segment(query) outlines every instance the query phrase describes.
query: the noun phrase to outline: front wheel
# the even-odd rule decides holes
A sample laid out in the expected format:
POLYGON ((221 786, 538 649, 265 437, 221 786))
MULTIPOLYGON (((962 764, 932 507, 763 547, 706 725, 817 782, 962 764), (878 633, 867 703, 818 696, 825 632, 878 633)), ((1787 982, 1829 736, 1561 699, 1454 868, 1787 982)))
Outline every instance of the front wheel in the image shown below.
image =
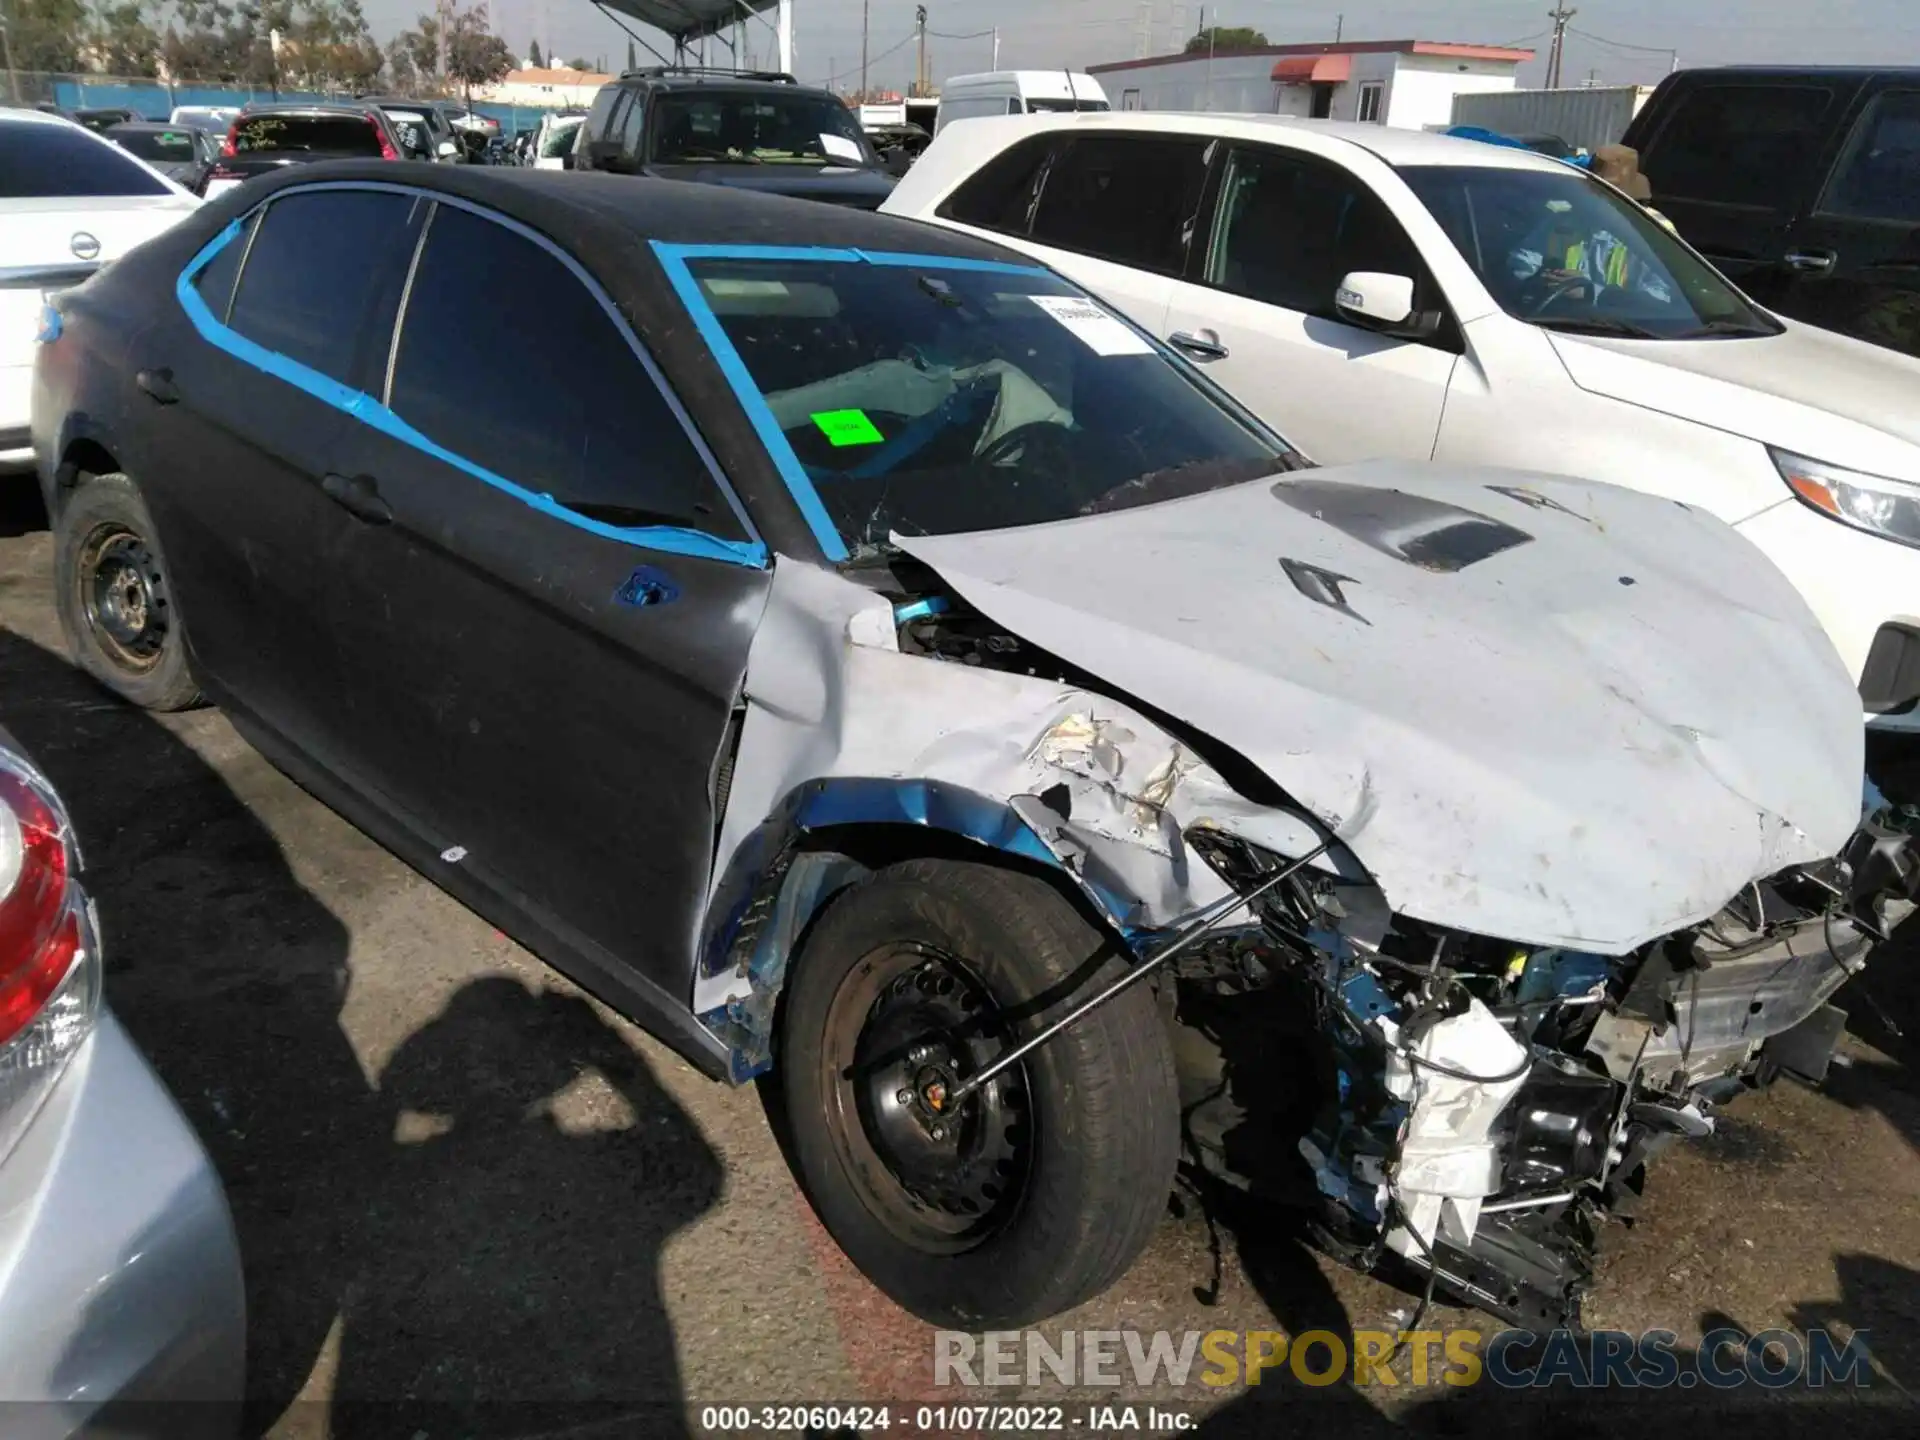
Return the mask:
POLYGON ((1127 968, 1115 945, 1042 878, 978 863, 914 860, 881 871, 837 899, 815 925, 789 980, 781 1031, 780 1073, 788 1126, 802 1182, 825 1227, 862 1271, 897 1302, 930 1323, 977 1330, 1029 1324, 1080 1304, 1118 1281, 1144 1248, 1165 1208, 1178 1156, 1178 1100, 1171 1051, 1159 1007, 1145 985, 1123 992, 955 1107, 944 1100, 957 1085, 1127 968))

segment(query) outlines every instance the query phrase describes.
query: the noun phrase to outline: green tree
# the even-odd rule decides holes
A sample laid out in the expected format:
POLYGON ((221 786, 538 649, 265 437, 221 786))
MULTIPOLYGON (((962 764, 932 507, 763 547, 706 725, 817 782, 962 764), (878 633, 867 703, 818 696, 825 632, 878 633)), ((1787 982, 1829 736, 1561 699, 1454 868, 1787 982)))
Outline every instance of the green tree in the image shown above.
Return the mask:
POLYGON ((106 0, 94 9, 89 30, 88 44, 93 68, 110 75, 149 77, 158 75, 161 56, 161 37, 149 20, 148 0, 106 0))
POLYGON ((530 42, 528 53, 529 65, 533 68, 544 68, 545 62, 539 42, 536 38, 530 42))
POLYGON ((1216 26, 1203 29, 1190 38, 1185 48, 1187 53, 1221 52, 1265 47, 1270 43, 1262 31, 1243 26, 1216 26))
POLYGON ((83 0, 6 0, 9 45, 15 67, 25 71, 75 72, 81 68, 82 54, 88 41, 89 19, 83 0))
POLYGON ((576 71, 590 71, 593 67, 585 58, 574 58, 566 62, 566 68, 576 71))
POLYGON ((461 84, 468 109, 472 107, 472 86, 495 83, 513 68, 513 57, 505 42, 491 32, 487 6, 482 2, 455 14, 448 29, 447 60, 447 76, 461 84))

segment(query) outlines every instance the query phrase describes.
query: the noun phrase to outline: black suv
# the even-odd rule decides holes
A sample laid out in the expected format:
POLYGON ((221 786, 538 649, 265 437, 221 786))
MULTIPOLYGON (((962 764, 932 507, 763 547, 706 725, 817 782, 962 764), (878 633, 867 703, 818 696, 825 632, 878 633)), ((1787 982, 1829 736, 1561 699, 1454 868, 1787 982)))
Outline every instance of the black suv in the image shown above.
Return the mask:
POLYGON ((1754 297, 1791 317, 1920 356, 1920 69, 1767 68, 1700 69, 1676 74, 1660 85, 1625 136, 1653 187, 1653 202, 1689 240, 1754 297))
POLYGON ((831 92, 802 86, 787 74, 660 67, 631 71, 599 90, 576 139, 573 168, 704 182, 877 210, 895 184, 853 113, 831 92))

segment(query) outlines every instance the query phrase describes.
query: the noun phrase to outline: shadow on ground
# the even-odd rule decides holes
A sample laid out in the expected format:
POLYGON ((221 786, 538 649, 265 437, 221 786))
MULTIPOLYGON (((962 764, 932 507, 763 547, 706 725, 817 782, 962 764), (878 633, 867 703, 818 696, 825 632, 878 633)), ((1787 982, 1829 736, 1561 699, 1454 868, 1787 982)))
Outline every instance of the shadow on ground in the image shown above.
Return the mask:
MULTIPOLYGON (((717 1201, 721 1163, 631 1046, 583 1000, 498 975, 471 979, 370 1078, 340 1022, 352 977, 347 926, 298 881, 260 815, 276 802, 309 805, 250 752, 233 770, 255 795, 250 804, 168 726, 110 699, 56 655, 0 629, 0 716, 65 797, 83 848, 103 930, 108 1000, 191 1118, 222 1175, 241 1241, 249 1304, 249 1434, 284 1416, 318 1365, 334 1377, 307 1398, 335 1402, 323 1426, 338 1440, 413 1434, 522 1435, 622 1414, 649 1436, 681 1428, 678 1364, 658 1279, 664 1240, 717 1201), (587 1122, 565 1125, 553 1098, 572 1087, 587 1122)), ((225 736, 222 722, 189 716, 188 729, 225 736)))

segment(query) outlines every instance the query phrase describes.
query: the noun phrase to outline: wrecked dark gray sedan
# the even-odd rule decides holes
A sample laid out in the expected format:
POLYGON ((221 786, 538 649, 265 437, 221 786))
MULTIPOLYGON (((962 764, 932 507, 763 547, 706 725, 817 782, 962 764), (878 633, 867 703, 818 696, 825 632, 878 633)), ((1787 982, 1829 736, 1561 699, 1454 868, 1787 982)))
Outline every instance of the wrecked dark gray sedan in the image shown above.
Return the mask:
POLYGON ((1565 1320, 1588 1282, 1594 1238, 1670 1140, 1710 1129, 1716 1105, 1781 1069, 1819 1076, 1838 1031, 1829 998, 1909 900, 1905 842, 1860 824, 1862 738, 1850 680, 1804 603, 1743 538, 1684 504, 1548 476, 1391 464, 1315 470, 1176 357, 1059 276, 976 239, 841 209, 670 184, 475 168, 318 165, 254 183, 55 302, 42 328, 33 428, 55 530, 58 603, 77 656, 105 684, 150 707, 217 700, 268 754, 405 858, 718 1078, 776 1074, 801 1180, 831 1233, 875 1282, 922 1317, 968 1327, 1018 1325, 1083 1302, 1125 1272, 1162 1216, 1181 1155, 1233 1184, 1310 1201, 1324 1242, 1355 1265, 1407 1264, 1418 1282, 1529 1325, 1565 1320), (472 358, 537 345, 544 364, 501 395, 460 383, 472 358))

